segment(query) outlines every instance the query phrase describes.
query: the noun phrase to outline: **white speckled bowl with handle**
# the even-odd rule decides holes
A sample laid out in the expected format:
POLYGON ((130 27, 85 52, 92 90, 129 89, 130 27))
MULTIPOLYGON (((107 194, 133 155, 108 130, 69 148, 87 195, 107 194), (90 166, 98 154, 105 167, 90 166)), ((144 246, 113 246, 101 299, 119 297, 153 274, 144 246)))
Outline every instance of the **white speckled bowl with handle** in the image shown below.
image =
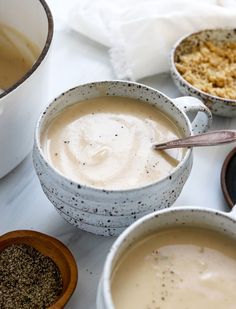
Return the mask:
POLYGON ((220 116, 227 117, 236 117, 236 99, 230 99, 219 97, 203 91, 197 88, 188 82, 179 72, 176 67, 175 62, 178 60, 179 56, 185 54, 186 50, 190 51, 190 50, 198 45, 200 40, 202 41, 211 40, 209 41, 230 42, 236 42, 236 33, 235 29, 212 29, 210 30, 205 30, 198 32, 185 36, 177 41, 174 46, 171 52, 170 61, 170 72, 173 80, 180 92, 184 95, 190 95, 198 98, 203 101, 213 114, 220 116))
POLYGON ((211 123, 211 113, 198 99, 190 97, 185 97, 174 99, 170 99, 155 89, 140 84, 123 81, 103 81, 82 85, 69 90, 61 95, 52 102, 43 113, 40 118, 36 127, 33 155, 34 165, 43 190, 48 198, 53 204, 64 219, 81 229, 100 235, 112 236, 120 234, 124 229, 137 219, 155 210, 171 206, 179 195, 190 173, 193 157, 191 149, 186 150, 184 158, 172 172, 164 178, 149 185, 137 188, 124 190, 107 190, 99 189, 75 182, 67 178, 54 168, 48 161, 46 156, 43 151, 41 143, 41 136, 45 128, 52 119, 66 107, 81 101, 102 96, 120 96, 132 98, 142 101, 157 107, 173 120, 176 125, 182 128, 183 134, 187 136, 207 130, 211 123), (195 114, 192 124, 187 116, 187 113, 195 114))
POLYGON ((230 237, 236 240, 236 207, 229 213, 225 213, 221 211, 209 208, 186 206, 179 207, 173 207, 152 213, 140 219, 133 224, 122 233, 112 246, 106 259, 102 275, 97 292, 97 309, 115 309, 112 299, 111 288, 111 282, 113 270, 124 253, 138 241, 151 234, 167 228, 177 228, 182 226, 186 226, 204 228, 219 232, 227 237, 230 237))

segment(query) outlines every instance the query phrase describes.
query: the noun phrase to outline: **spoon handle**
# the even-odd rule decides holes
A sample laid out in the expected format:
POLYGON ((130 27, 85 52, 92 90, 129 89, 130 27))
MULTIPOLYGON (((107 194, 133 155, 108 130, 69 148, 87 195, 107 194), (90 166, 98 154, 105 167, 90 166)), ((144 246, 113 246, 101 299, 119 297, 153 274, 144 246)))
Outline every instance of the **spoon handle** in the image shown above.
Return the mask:
POLYGON ((166 142, 157 144, 154 144, 153 147, 156 150, 161 150, 175 148, 191 147, 210 146, 229 143, 236 141, 236 130, 219 130, 217 131, 213 131, 206 133, 201 134, 187 137, 166 142))

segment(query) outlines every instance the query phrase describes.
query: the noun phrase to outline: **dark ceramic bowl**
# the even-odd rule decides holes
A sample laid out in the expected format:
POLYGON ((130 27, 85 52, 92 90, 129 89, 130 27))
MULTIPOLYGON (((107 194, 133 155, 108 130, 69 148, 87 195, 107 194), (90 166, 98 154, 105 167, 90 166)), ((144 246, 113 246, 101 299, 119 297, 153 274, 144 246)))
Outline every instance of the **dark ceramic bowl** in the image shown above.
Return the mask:
POLYGON ((25 244, 33 247, 44 255, 50 257, 58 267, 63 281, 63 286, 61 294, 58 298, 55 303, 51 305, 48 309, 59 309, 63 308, 68 301, 72 295, 77 284, 77 280, 78 276, 77 266, 74 258, 68 248, 62 243, 58 240, 48 235, 39 232, 28 230, 17 230, 5 234, 0 237, 0 252, 5 248, 13 244, 25 244))
POLYGON ((207 107, 211 110, 213 114, 226 117, 236 117, 236 100, 224 98, 212 95, 197 88, 184 79, 177 69, 175 63, 179 61, 180 56, 190 52, 194 48, 198 45, 200 41, 205 41, 236 42, 236 33, 235 29, 230 30, 222 29, 216 29, 212 30, 206 30, 189 35, 182 38, 176 42, 171 52, 170 61, 170 70, 172 78, 174 82, 182 94, 194 96, 198 98, 204 102, 207 107))
POLYGON ((228 155, 224 161, 221 173, 221 185, 223 192, 225 198, 230 208, 233 208, 234 205, 236 205, 236 146, 228 155))

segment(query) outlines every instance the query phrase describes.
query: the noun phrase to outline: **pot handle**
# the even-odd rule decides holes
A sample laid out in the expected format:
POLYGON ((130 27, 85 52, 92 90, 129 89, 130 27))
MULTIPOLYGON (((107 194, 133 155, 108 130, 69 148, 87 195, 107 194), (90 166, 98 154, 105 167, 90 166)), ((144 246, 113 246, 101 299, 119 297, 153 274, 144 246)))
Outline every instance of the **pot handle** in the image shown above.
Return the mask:
POLYGON ((191 123, 191 128, 192 134, 200 134, 205 132, 210 128, 212 121, 212 115, 210 111, 202 102, 202 101, 197 98, 189 96, 182 96, 184 97, 179 97, 171 100, 177 105, 177 106, 189 119, 191 123))

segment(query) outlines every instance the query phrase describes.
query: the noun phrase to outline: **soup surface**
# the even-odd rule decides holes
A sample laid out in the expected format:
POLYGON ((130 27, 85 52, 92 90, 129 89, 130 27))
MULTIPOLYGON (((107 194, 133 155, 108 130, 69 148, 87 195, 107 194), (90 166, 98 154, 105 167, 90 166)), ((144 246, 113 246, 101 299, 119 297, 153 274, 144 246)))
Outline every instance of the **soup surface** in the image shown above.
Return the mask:
POLYGON ((22 34, 16 30, 7 26, 0 24, 0 89, 5 90, 12 86, 15 83, 26 74, 26 73, 32 66, 39 55, 40 51, 38 47, 30 41, 22 34))
POLYGON ((231 309, 236 308, 235 298, 236 284, 236 241, 232 239, 227 238, 219 233, 205 229, 181 227, 161 231, 145 238, 140 241, 124 254, 116 266, 113 273, 112 280, 112 295, 114 304, 116 309, 173 309, 197 309, 201 308, 214 309, 220 309, 224 308, 231 309))
POLYGON ((152 149, 152 143, 178 138, 181 134, 179 128, 165 115, 156 108, 148 104, 132 99, 124 97, 108 97, 101 97, 78 103, 64 109, 49 125, 44 131, 42 135, 42 142, 45 154, 53 166, 70 179, 80 183, 99 188, 110 189, 127 189, 149 184, 166 176, 172 171, 183 157, 184 151, 180 149, 174 152, 176 156, 172 156, 163 151, 156 151, 152 149))

